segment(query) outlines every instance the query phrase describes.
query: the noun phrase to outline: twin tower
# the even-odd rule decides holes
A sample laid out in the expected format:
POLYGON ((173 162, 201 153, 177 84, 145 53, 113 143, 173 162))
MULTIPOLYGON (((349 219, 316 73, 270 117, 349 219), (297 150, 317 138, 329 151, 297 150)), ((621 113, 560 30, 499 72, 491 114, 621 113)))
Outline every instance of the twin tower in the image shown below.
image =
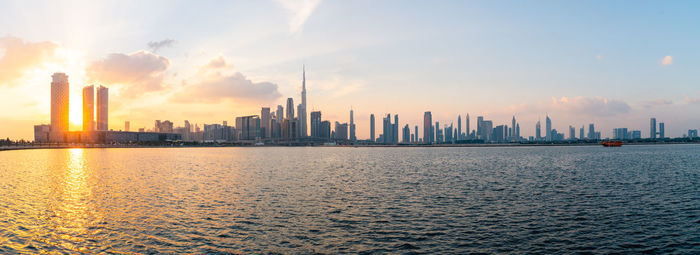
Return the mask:
MULTIPOLYGON (((83 88, 82 92, 83 100, 83 122, 82 120, 83 131, 99 131, 108 130, 108 88, 103 86, 98 86, 95 95, 95 86, 91 85, 83 88)), ((69 85, 68 76, 64 73, 54 73, 52 76, 51 91, 51 123, 50 127, 51 133, 66 134, 69 130, 69 85)))

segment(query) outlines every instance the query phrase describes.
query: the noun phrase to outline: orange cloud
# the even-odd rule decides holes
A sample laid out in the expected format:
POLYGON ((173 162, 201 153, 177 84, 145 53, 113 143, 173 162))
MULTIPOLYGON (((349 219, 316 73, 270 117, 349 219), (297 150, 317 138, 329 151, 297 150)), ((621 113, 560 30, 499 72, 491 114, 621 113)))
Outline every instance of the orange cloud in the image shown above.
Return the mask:
POLYGON ((51 60, 55 57, 55 52, 58 46, 56 43, 47 41, 34 43, 26 42, 19 38, 13 37, 0 37, 0 85, 8 84, 22 77, 26 71, 32 68, 42 66, 44 62, 51 60))
POLYGON ((163 87, 162 83, 165 71, 169 68, 170 62, 168 58, 146 51, 140 51, 130 54, 114 53, 109 55, 104 59, 92 62, 86 69, 87 76, 90 80, 109 85, 117 85, 122 86, 126 90, 128 94, 133 94, 161 90, 163 87))
POLYGON ((671 65, 673 62, 673 57, 669 55, 666 56, 660 61, 661 65, 671 65))
POLYGON ((222 71, 226 71, 231 66, 225 58, 220 56, 210 61, 200 69, 199 77, 194 78, 197 82, 191 85, 187 85, 178 93, 174 95, 173 100, 184 103, 201 102, 216 102, 228 99, 249 102, 270 102, 280 98, 281 94, 278 90, 278 85, 270 82, 253 82, 240 72, 236 72, 229 74, 222 74, 222 71))

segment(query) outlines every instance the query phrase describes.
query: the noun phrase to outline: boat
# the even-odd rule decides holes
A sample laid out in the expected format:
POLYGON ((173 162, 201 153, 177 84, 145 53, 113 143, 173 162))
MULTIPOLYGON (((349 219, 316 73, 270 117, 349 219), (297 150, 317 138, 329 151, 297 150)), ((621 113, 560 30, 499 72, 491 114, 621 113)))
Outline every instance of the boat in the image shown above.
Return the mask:
POLYGON ((600 143, 605 147, 619 147, 623 145, 622 141, 604 141, 600 143))

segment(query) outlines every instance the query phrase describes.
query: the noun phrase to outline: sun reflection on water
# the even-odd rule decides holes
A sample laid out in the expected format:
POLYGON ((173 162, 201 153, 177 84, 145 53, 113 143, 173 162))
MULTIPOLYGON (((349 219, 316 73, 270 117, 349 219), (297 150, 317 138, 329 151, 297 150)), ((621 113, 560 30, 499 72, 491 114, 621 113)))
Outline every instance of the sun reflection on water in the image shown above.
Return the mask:
POLYGON ((88 207, 91 190, 87 182, 88 177, 87 164, 85 154, 85 149, 78 148, 68 149, 68 156, 65 171, 63 174, 63 180, 61 202, 56 213, 57 221, 57 239, 62 241, 60 245, 68 249, 75 250, 80 250, 77 244, 84 241, 87 233, 87 228, 89 223, 88 212, 88 207))

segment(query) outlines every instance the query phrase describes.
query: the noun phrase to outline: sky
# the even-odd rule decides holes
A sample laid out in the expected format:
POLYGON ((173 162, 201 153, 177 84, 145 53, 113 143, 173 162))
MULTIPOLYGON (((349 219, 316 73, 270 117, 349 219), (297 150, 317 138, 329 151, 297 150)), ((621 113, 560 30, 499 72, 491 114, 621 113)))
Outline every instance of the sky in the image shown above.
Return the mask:
POLYGON ((262 106, 286 105, 288 96, 300 103, 302 65, 306 65, 308 112, 320 109, 324 120, 349 122, 349 109, 354 109, 359 140, 369 138, 369 114, 376 114, 378 124, 386 113, 398 114, 400 125, 418 126, 422 138, 423 113, 431 110, 434 121, 457 126, 457 116, 470 114, 473 130, 477 115, 507 125, 514 115, 519 121, 523 137, 534 135, 535 123, 549 115, 555 129, 568 135, 568 126, 580 127, 594 122, 604 137, 611 137, 613 128, 626 127, 648 136, 650 116, 665 124, 667 136, 681 136, 691 129, 700 129, 700 15, 700 1, 324 1, 320 0, 220 1, 0 1, 0 137, 33 140, 33 125, 50 123, 50 81, 54 71, 69 74, 71 130, 81 130, 82 110, 81 87, 96 83, 110 88, 109 129, 124 130, 124 121, 130 121, 132 129, 153 127, 154 120, 170 120, 181 127, 186 119, 199 125, 234 121, 236 116, 259 114, 262 106))

